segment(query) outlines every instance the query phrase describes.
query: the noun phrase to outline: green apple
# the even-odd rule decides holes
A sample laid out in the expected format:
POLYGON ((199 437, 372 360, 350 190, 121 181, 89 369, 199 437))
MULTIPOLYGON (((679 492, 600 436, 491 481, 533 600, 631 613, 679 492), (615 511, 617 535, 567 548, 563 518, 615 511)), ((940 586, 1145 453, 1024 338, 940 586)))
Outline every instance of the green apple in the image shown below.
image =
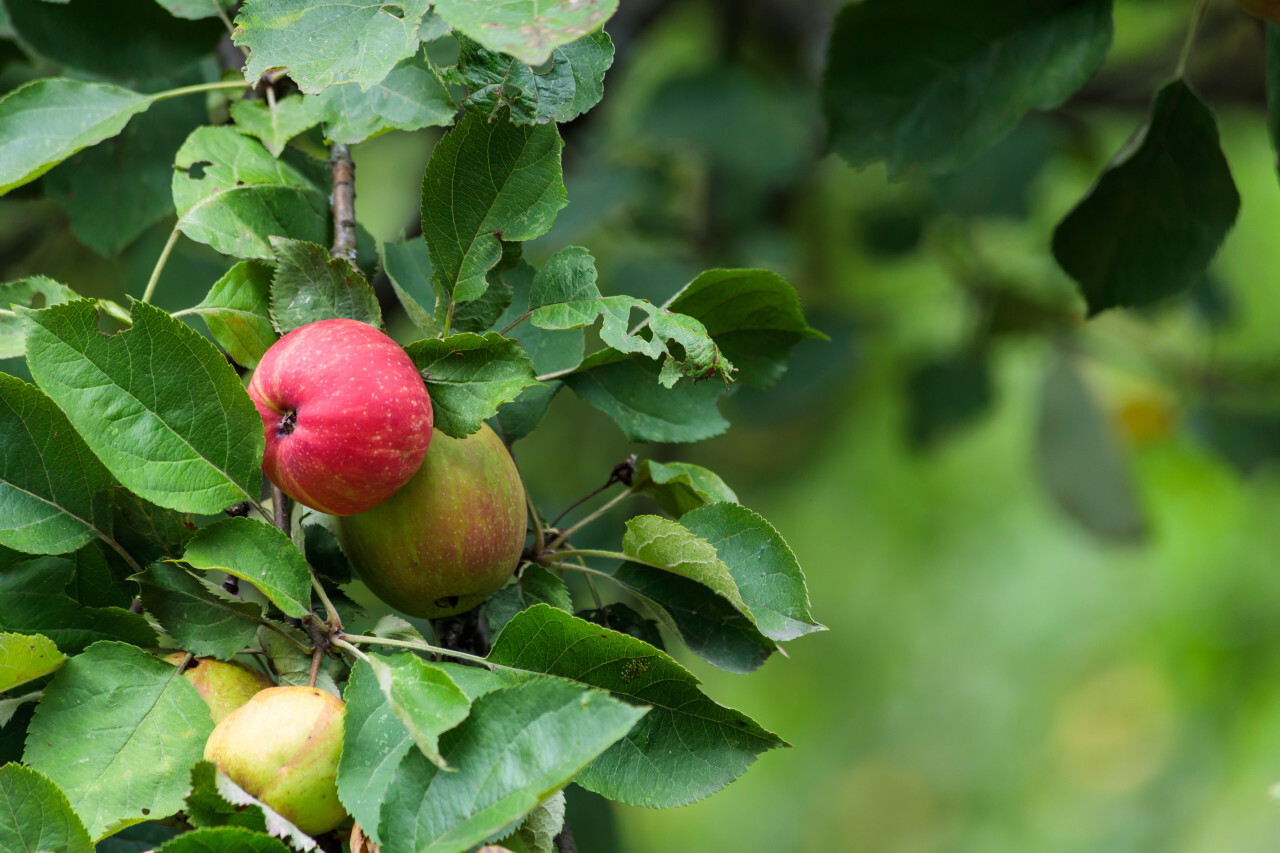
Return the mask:
MULTIPOLYGON (((234 662, 224 662, 208 658, 194 658, 183 674, 193 685, 208 705, 211 717, 216 724, 259 692, 273 686, 273 682, 264 674, 234 662)), ((164 659, 171 664, 178 665, 186 655, 180 652, 168 655, 164 659)))
POLYGON ((336 775, 342 747, 345 706, 341 700, 318 687, 284 686, 263 690, 216 725, 206 744, 203 757, 217 765, 231 780, 310 835, 319 835, 337 828, 348 816, 337 796, 336 775))
POLYGON ((416 617, 440 618, 469 610, 505 584, 518 564, 526 536, 526 502, 522 482, 507 448, 487 424, 479 432, 460 440, 435 431, 429 451, 416 475, 389 499, 365 512, 336 519, 340 542, 354 570, 373 593, 399 611, 416 617))

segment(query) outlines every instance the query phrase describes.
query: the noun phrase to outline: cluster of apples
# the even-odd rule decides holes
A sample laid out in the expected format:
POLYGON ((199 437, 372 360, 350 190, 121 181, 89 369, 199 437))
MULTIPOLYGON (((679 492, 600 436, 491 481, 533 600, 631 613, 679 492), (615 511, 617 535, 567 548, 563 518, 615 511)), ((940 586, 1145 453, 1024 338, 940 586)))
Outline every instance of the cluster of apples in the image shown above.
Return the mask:
MULTIPOLYGON (((334 319, 309 324, 285 334, 262 357, 247 388, 262 418, 265 435, 264 473, 287 496, 312 509, 335 516, 339 541, 355 572, 374 594, 404 614, 437 619, 471 609, 503 585, 515 570, 527 535, 524 487, 505 445, 489 427, 460 440, 433 429, 432 405, 423 379, 403 349, 378 329, 356 320, 334 319)), ((325 691, 310 687, 275 687, 262 675, 236 664, 200 659, 184 673, 206 699, 216 724, 204 754, 237 784, 311 835, 335 830, 347 817, 336 795, 336 771, 342 743, 343 702, 325 691)))

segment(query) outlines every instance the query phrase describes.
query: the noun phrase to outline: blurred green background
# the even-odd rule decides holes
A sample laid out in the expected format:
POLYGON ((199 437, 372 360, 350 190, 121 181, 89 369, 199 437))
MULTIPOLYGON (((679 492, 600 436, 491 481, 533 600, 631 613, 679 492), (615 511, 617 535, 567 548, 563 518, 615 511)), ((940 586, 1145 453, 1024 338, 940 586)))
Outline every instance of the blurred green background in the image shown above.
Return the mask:
MULTIPOLYGON (((1150 312, 1111 312, 1085 325, 1083 304, 1048 252, 1053 228, 1142 121, 1156 87, 1171 76, 1194 0, 1118 1, 1116 41, 1104 71, 1060 112, 1031 115, 1008 140, 946 180, 889 182, 877 168, 858 172, 826 153, 817 93, 835 1, 822 0, 626 0, 608 29, 619 48, 601 107, 563 129, 569 204, 549 236, 525 248, 536 264, 564 245, 587 245, 596 257, 604 290, 663 300, 706 267, 768 266, 799 289, 810 321, 832 339, 802 343, 784 380, 766 393, 736 392, 722 405, 734 428, 715 440, 684 447, 630 447, 606 418, 563 393, 540 430, 514 448, 536 500, 551 516, 599 483, 629 452, 710 466, 783 533, 807 573, 815 616, 831 630, 796 642, 750 677, 719 672, 670 643, 715 698, 750 714, 796 747, 765 754, 743 778, 707 801, 669 812, 610 806, 577 795, 569 811, 583 853, 699 850, 996 853, 1003 851, 1272 851, 1280 844, 1280 806, 1268 789, 1280 779, 1280 284, 1280 187, 1265 114, 1263 29, 1228 2, 1213 2, 1192 60, 1190 78, 1218 114, 1223 144, 1243 201, 1241 217, 1203 286, 1150 312), (1065 360, 1085 379, 1083 388, 1045 380, 1065 360)), ((109 262, 76 241, 55 201, 10 197, 0 202, 0 263, 6 280, 38 272, 113 299, 139 294, 172 224, 163 221, 109 262)), ((356 148, 359 219, 384 241, 414 229, 421 171, 437 132, 382 135, 356 148)), ((162 277, 157 303, 172 309, 196 303, 226 266, 212 251, 183 240, 162 277)), ((596 531, 601 543, 618 538, 623 514, 596 531)), ((30 70, 7 66, 5 88, 30 70)), ((390 326, 408 341, 411 329, 394 315, 390 326)))

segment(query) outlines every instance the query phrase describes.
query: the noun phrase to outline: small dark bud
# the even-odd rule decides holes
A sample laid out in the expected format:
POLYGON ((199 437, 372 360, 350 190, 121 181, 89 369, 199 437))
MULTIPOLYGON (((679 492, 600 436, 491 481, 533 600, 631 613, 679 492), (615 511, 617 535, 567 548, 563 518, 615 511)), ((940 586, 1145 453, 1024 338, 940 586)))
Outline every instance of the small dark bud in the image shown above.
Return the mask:
POLYGON ((244 517, 248 515, 250 509, 250 505, 248 501, 242 501, 224 509, 225 514, 232 517, 244 517))

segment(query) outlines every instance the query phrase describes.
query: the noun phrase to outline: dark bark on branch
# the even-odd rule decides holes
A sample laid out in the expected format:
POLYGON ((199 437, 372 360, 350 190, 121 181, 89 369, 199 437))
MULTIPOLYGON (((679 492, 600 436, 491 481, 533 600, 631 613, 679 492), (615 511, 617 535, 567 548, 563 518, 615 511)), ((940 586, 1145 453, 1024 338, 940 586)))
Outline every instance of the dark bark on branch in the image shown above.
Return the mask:
POLYGON ((344 258, 354 265, 357 258, 357 226, 354 206, 355 202, 354 164, 349 149, 345 144, 334 142, 330 149, 330 165, 333 177, 332 206, 334 229, 334 241, 331 253, 333 257, 344 258))

